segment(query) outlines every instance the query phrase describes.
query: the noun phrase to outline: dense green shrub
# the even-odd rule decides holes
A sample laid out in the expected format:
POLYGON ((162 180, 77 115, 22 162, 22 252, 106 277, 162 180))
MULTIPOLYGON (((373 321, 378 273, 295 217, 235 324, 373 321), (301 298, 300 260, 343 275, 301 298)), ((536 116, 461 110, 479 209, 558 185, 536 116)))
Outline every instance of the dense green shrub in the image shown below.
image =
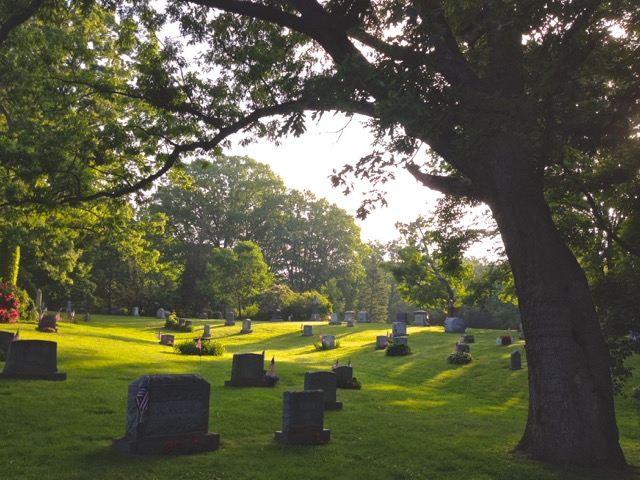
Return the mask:
POLYGON ((453 364, 458 364, 462 365, 470 363, 473 359, 470 353, 464 352, 455 352, 447 355, 447 362, 453 364))
POLYGON ((410 348, 407 344, 390 343, 385 350, 385 354, 388 356, 399 356, 410 355, 412 352, 410 348))
POLYGON ((201 342, 201 350, 197 346, 197 340, 187 340, 179 343, 174 346, 175 350, 184 355, 198 355, 217 356, 221 356, 225 353, 225 349, 222 343, 217 341, 206 340, 202 339, 201 342))
POLYGON ((191 325, 188 326, 184 324, 180 324, 175 314, 171 314, 167 319, 165 323, 165 329, 181 332, 193 332, 195 328, 191 325))

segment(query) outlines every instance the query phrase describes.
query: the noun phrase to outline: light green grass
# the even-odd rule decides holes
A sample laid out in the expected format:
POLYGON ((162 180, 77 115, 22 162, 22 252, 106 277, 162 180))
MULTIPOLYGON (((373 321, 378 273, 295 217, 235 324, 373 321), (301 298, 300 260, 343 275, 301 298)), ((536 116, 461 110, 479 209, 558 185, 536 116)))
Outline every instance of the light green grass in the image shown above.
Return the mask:
MULTIPOLYGON (((164 322, 148 318, 93 316, 91 323, 61 324, 57 335, 37 332, 34 325, 20 324, 20 339, 46 339, 58 342, 58 370, 69 375, 65 382, 0 380, 0 479, 116 479, 289 480, 306 479, 401 480, 625 479, 638 478, 636 469, 621 473, 561 469, 528 461, 510 452, 523 432, 527 411, 527 372, 522 341, 511 347, 496 347, 495 340, 500 331, 470 330, 477 340, 471 347, 474 362, 464 366, 450 365, 445 361, 459 335, 445 334, 441 327, 408 327, 412 356, 388 357, 374 349, 376 336, 389 332, 389 325, 358 324, 353 328, 314 323, 314 337, 302 337, 299 323, 253 322, 254 334, 240 335, 241 324, 227 328, 222 321, 209 321, 213 337, 223 343, 228 353, 221 357, 182 356, 157 341, 156 334, 164 322), (198 373, 211 383, 210 430, 221 435, 221 449, 215 452, 188 456, 133 456, 111 449, 111 439, 124 436, 128 385, 142 375, 155 373, 198 373), (337 391, 343 410, 325 412, 325 428, 331 429, 331 441, 328 445, 312 447, 285 446, 274 441, 274 432, 282 428, 282 392, 303 389, 305 371, 329 370, 337 358, 342 365, 351 359, 356 377, 363 383, 362 391, 337 391), (234 388, 222 386, 230 378, 232 354, 265 350, 266 363, 275 355, 277 373, 283 379, 276 388, 234 388), (320 333, 336 335, 340 348, 321 352, 313 347, 320 333), (523 354, 523 370, 511 371, 509 356, 515 347, 523 354)), ((622 446, 629 464, 640 467, 640 403, 628 397, 617 398, 617 414, 622 446)), ((196 333, 176 333, 176 341, 196 337, 206 321, 195 319, 196 333)))

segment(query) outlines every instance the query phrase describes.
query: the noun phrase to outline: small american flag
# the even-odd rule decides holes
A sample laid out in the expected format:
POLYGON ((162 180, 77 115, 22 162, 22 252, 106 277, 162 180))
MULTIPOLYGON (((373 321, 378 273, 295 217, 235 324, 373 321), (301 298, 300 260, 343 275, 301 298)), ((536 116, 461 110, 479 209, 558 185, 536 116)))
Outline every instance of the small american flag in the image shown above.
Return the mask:
POLYGON ((269 365, 269 370, 271 375, 275 375, 275 357, 273 356, 271 361, 269 365))
POLYGON ((200 336, 197 340, 196 344, 196 348, 201 351, 202 349, 202 343, 201 338, 200 336))
POLYGON ((136 396, 136 402, 139 414, 142 415, 147 410, 149 401, 149 390, 145 387, 140 387, 140 388, 136 396))

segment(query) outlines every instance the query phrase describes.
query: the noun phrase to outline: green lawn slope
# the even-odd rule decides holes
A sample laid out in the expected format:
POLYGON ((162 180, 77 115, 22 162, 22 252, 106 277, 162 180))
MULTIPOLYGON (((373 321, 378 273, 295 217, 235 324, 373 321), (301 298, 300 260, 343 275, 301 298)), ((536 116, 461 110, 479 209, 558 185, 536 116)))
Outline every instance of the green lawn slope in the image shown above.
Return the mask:
MULTIPOLYGON (((0 479, 95 479, 294 480, 301 479, 406 480, 623 479, 640 478, 635 467, 640 466, 640 403, 628 395, 638 379, 629 383, 626 396, 617 397, 617 416, 623 450, 632 468, 627 472, 614 473, 594 470, 564 469, 529 461, 511 452, 523 432, 527 416, 527 364, 522 340, 510 347, 497 347, 495 337, 506 332, 486 330, 467 330, 477 340, 470 346, 474 362, 463 367, 445 362, 459 335, 444 333, 442 327, 408 327, 412 356, 390 357, 374 349, 376 336, 388 334, 389 325, 358 324, 353 328, 313 322, 314 337, 301 336, 301 323, 253 322, 254 334, 240 335, 241 323, 226 327, 223 320, 209 321, 213 338, 222 342, 227 353, 220 357, 183 356, 157 342, 156 334, 165 323, 158 319, 93 315, 90 322, 60 323, 58 333, 40 333, 33 324, 18 324, 21 339, 44 339, 58 342, 58 370, 68 374, 66 382, 0 379, 0 479), (156 373, 198 373, 211 384, 209 431, 221 434, 221 448, 215 452, 186 456, 131 456, 111 448, 111 440, 124 435, 128 384, 143 375, 156 373), (362 382, 363 390, 338 390, 338 401, 343 402, 343 410, 325 412, 325 427, 331 430, 331 442, 325 446, 286 446, 274 441, 274 432, 282 427, 282 392, 302 389, 306 371, 329 370, 336 360, 345 365, 351 359, 355 376, 362 382), (283 380, 274 388, 235 388, 223 386, 230 377, 233 353, 264 352, 267 363, 275 355, 276 372, 283 380), (336 350, 315 350, 320 333, 334 334, 341 345, 336 350), (522 352, 523 370, 510 371, 510 352, 515 349, 522 352)), ((206 321, 194 319, 195 333, 176 333, 176 341, 195 338, 206 321)))

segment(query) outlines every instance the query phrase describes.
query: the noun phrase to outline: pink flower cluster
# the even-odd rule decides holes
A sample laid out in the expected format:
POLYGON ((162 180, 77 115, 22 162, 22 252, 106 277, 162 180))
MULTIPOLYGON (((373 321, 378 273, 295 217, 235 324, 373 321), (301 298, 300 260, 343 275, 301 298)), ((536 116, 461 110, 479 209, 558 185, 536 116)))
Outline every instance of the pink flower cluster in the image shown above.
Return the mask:
POLYGON ((7 283, 0 283, 0 323, 15 323, 18 319, 18 308, 20 304, 15 293, 7 283))

